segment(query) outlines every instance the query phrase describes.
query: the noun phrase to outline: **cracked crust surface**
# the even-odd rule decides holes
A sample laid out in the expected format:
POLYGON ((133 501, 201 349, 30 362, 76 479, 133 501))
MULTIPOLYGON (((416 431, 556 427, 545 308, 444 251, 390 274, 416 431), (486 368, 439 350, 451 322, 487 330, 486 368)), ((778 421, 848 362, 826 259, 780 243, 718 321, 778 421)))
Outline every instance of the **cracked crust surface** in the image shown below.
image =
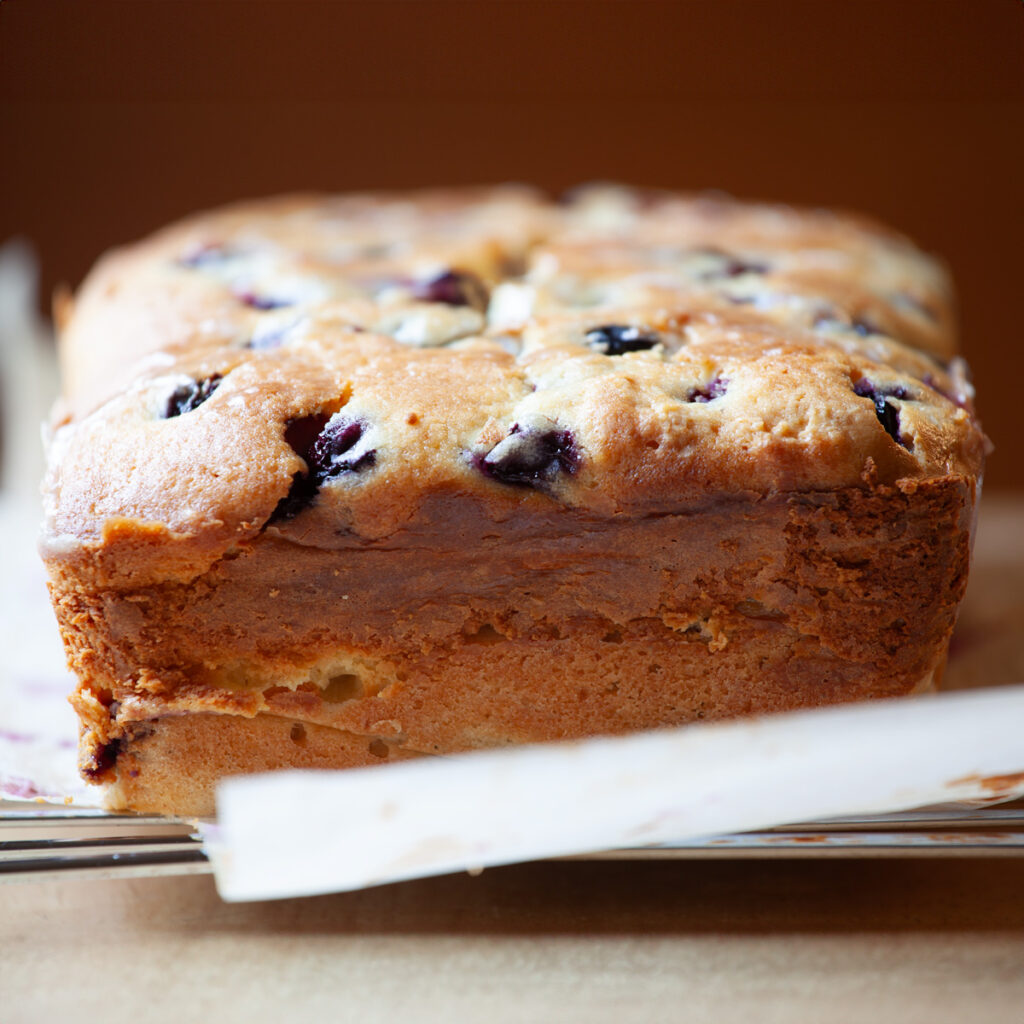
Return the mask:
MULTIPOLYGON (((215 756, 190 802, 166 781, 188 767, 188 728, 176 723, 174 744, 160 728, 192 714, 252 752, 251 766, 291 763, 274 721, 315 725, 318 746, 337 733, 338 766, 397 756, 614 731, 911 691, 939 672, 965 578, 984 443, 964 365, 956 356, 949 286, 942 268, 897 234, 854 216, 597 187, 556 205, 523 188, 387 196, 287 197, 198 216, 102 260, 68 311, 61 338, 65 385, 51 437, 43 550, 66 645, 78 676, 85 771, 105 782, 130 769, 111 799, 150 809, 210 808, 215 756)), ((240 770, 237 750, 220 772, 240 770)))

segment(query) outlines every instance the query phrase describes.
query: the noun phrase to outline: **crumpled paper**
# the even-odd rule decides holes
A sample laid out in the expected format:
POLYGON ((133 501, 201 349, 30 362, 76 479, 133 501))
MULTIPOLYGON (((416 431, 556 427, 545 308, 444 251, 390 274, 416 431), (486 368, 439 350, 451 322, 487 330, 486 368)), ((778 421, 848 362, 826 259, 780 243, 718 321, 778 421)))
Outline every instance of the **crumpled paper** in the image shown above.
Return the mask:
POLYGON ((66 668, 56 624, 45 587, 45 573, 35 548, 41 515, 39 483, 44 468, 40 429, 57 390, 54 346, 49 327, 36 313, 36 264, 27 245, 16 241, 0 247, 0 436, 0 535, 3 539, 3 571, 0 576, 0 797, 96 803, 96 798, 78 776, 76 768, 77 721, 66 699, 75 682, 66 668))

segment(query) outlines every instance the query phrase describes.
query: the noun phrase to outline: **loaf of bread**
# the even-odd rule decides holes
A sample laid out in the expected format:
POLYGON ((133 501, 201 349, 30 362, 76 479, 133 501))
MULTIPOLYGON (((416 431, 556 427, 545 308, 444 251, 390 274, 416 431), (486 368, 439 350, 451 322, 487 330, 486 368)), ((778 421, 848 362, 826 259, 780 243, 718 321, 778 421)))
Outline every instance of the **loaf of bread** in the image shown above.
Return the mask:
POLYGON ((603 734, 917 692, 937 683, 966 579, 985 446, 963 362, 957 357, 947 275, 900 235, 851 215, 603 187, 579 190, 557 205, 522 187, 390 195, 292 197, 241 205, 188 220, 104 258, 60 316, 64 391, 51 425, 43 548, 56 613, 77 685, 83 774, 105 787, 108 807, 183 814, 212 813, 214 782, 223 775, 284 767, 347 767, 510 744, 603 734))

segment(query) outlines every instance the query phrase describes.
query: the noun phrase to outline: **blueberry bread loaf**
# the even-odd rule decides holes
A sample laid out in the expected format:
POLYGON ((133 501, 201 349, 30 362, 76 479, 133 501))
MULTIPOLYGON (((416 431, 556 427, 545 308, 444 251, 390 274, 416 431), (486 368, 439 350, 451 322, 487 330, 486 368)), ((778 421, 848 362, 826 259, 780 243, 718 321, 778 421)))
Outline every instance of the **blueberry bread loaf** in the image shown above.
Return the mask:
POLYGON ((50 436, 43 547, 56 614, 78 684, 82 769, 116 809, 209 814, 219 776, 279 767, 345 767, 501 745, 608 733, 916 692, 938 680, 966 578, 985 444, 956 344, 945 272, 899 235, 855 217, 712 198, 591 187, 556 205, 523 188, 290 199, 244 204, 192 219, 104 258, 61 316, 64 389, 50 436))

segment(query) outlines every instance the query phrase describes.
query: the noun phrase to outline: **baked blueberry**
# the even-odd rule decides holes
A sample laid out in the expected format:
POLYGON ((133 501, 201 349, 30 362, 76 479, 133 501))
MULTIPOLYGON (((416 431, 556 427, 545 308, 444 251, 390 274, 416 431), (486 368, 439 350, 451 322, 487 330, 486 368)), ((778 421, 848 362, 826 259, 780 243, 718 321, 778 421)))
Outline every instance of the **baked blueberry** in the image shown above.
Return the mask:
POLYGON ((942 386, 934 375, 930 373, 926 373, 920 378, 921 382, 941 396, 955 405, 960 408, 967 409, 967 402, 963 396, 949 391, 942 386))
POLYGON ((850 331, 862 337, 885 334, 883 330, 868 317, 861 315, 848 319, 836 310, 820 312, 813 320, 812 326, 850 331))
POLYGON ((363 422, 337 414, 329 420, 313 443, 307 460, 311 466, 311 470, 320 481, 371 466, 375 463, 376 451, 363 443, 365 426, 363 422))
POLYGON ((290 420, 285 425, 284 436, 286 441, 294 451, 309 464, 311 460, 311 451, 317 439, 331 417, 329 413, 317 413, 290 420))
POLYGON ((630 325, 609 324, 596 327, 586 332, 585 339, 588 345, 596 351, 609 356, 619 356, 629 352, 649 350, 659 344, 659 337, 655 332, 630 325))
POLYGON ((718 275, 730 278, 746 275, 760 275, 767 274, 770 270, 769 265, 763 262, 749 261, 737 258, 729 258, 718 275))
POLYGON ((114 767, 121 748, 122 742, 119 738, 114 738, 94 751, 90 759, 81 769, 83 775, 91 781, 98 781, 114 767))
POLYGON ((873 403, 876 415, 880 423, 892 439, 908 450, 913 450, 913 441, 903 437, 900 431, 900 418, 899 407, 887 399, 893 398, 905 401, 911 397, 906 388, 901 385, 877 386, 867 378, 862 378, 854 384, 854 391, 858 396, 870 399, 873 403))
POLYGON ((700 279, 706 281, 711 281, 732 278, 750 274, 763 275, 770 271, 769 265, 763 262, 748 260, 714 248, 706 248, 697 251, 708 255, 712 255, 720 259, 720 265, 701 274, 700 279))
POLYGON ((261 311, 268 311, 283 308, 293 304, 290 300, 278 297, 263 295, 249 290, 235 293, 238 300, 251 308, 261 311))
POLYGON ((579 468, 580 456, 573 434, 570 430, 522 428, 519 424, 513 424, 507 437, 484 456, 475 460, 477 467, 488 477, 502 483, 515 486, 535 487, 551 480, 561 472, 572 474, 579 468))
POLYGON ((349 472, 355 472, 374 465, 377 451, 368 447, 365 437, 366 430, 364 422, 338 414, 329 417, 325 412, 288 421, 284 432, 285 440, 307 464, 307 470, 294 475, 288 494, 278 502, 269 522, 293 518, 312 503, 324 481, 349 472))
POLYGON ((720 397, 726 393, 729 380, 716 376, 703 387, 695 388, 690 391, 686 400, 693 403, 708 403, 720 397))
POLYGON ((868 318, 863 316, 857 316, 852 319, 850 323, 850 329, 862 337, 885 333, 875 323, 868 318))
POLYGON ((183 384, 176 388, 168 398, 163 414, 164 418, 171 418, 191 412, 205 402, 218 387, 223 378, 221 374, 216 373, 208 377, 183 384))
POLYGON ((319 490, 319 485, 315 478, 309 473, 300 472, 294 475, 287 495, 280 499, 269 519, 267 525, 284 520, 290 520, 312 504, 319 490))
POLYGON ((476 275, 464 271, 448 270, 430 279, 413 284, 413 295, 419 301, 445 304, 453 306, 468 306, 481 311, 486 309, 488 298, 487 289, 476 275))

